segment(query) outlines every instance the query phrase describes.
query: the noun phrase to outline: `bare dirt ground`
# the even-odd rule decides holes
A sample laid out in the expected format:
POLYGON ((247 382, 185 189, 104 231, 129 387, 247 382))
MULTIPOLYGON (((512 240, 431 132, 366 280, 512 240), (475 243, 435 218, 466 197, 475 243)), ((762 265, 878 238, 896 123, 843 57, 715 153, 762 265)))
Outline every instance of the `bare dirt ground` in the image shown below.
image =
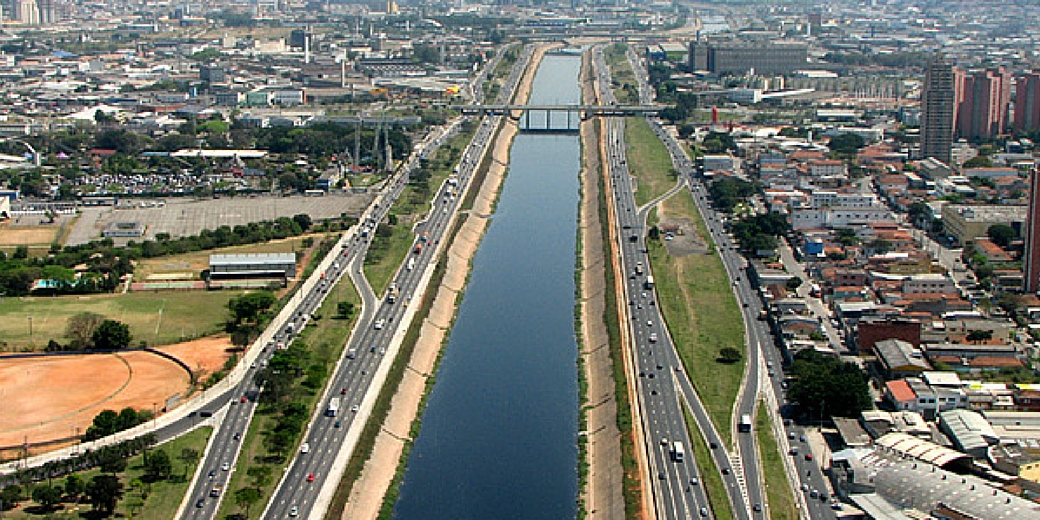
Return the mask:
MULTIPOLYGON (((617 410, 607 327, 602 318, 606 307, 605 290, 605 270, 607 266, 603 255, 604 239, 599 222, 599 178, 603 173, 594 121, 586 121, 582 123, 583 156, 581 221, 582 242, 581 315, 582 355, 587 384, 584 411, 586 417, 588 478, 583 500, 589 519, 612 519, 624 517, 623 474, 621 459, 620 433, 616 423, 617 410)), ((596 94, 588 76, 589 56, 585 54, 583 73, 583 87, 585 100, 593 100, 596 94)))
MULTIPOLYGON (((105 409, 119 410, 126 407, 149 411, 163 408, 168 398, 189 391, 190 377, 178 364, 153 353, 135 351, 119 354, 75 355, 0 360, 0 403, 0 448, 68 438, 84 433, 96 414, 105 409)), ((209 373, 220 368, 229 354, 225 350, 231 345, 227 338, 216 337, 168 346, 160 349, 179 358, 194 370, 209 373)), ((46 447, 51 450, 61 445, 46 447)))
MULTIPOLYGON (((488 225, 500 187, 505 177, 511 143, 517 131, 516 123, 509 121, 502 129, 492 151, 493 160, 485 181, 475 199, 472 211, 467 216, 448 253, 448 263, 443 281, 438 290, 428 318, 424 322, 409 367, 391 402, 391 409, 380 431, 372 452, 351 492, 341 518, 346 519, 376 519, 384 497, 391 483, 415 418, 429 377, 455 314, 458 295, 464 289, 472 258, 488 225)), ((524 101, 529 93, 533 73, 547 48, 540 48, 533 57, 530 71, 518 87, 517 98, 524 101)))
POLYGON ((710 253, 709 247, 704 240, 699 234, 694 224, 690 219, 683 218, 681 219, 662 219, 660 223, 660 227, 673 226, 677 226, 679 231, 673 235, 672 240, 665 240, 664 243, 669 254, 676 257, 680 257, 695 254, 706 254, 710 253))
POLYGON ((5 246, 47 246, 52 243, 58 238, 60 231, 59 226, 38 226, 26 227, 0 226, 0 247, 5 246))

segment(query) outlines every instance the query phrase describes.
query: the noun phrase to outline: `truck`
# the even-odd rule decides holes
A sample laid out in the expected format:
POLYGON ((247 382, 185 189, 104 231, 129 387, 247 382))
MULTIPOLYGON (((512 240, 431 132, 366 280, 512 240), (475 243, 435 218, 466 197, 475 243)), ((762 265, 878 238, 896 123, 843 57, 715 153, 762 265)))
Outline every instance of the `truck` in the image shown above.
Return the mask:
POLYGON ((738 432, 750 432, 752 428, 751 418, 749 414, 742 414, 738 426, 738 432))
POLYGON ((336 417, 340 408, 341 404, 341 399, 342 398, 338 397, 331 398, 327 407, 324 414, 328 417, 336 417))
POLYGON ((671 453, 672 457, 675 462, 683 462, 685 455, 684 444, 680 441, 674 441, 672 445, 671 453))
POLYGON ((396 284, 390 284, 387 293, 386 299, 387 303, 391 304, 395 303, 398 297, 399 291, 396 284))
POLYGON ((219 497, 221 494, 223 488, 223 484, 214 484, 209 493, 210 498, 211 497, 219 497))
POLYGON ((654 280, 652 275, 648 275, 645 281, 644 282, 644 288, 649 290, 654 288, 654 280))
POLYGON ((412 270, 414 269, 415 265, 415 257, 410 257, 407 263, 407 270, 411 271, 412 270))

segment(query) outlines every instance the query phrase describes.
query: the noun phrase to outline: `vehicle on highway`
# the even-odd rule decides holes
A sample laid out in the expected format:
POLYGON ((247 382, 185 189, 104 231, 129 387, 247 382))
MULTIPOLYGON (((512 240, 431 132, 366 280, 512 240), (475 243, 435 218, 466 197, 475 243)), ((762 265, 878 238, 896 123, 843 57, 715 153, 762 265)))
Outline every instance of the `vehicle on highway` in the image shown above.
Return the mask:
POLYGON ((649 341, 653 343, 657 342, 658 340, 658 338, 657 333, 651 333, 649 336, 649 341))
POLYGON ((294 517, 298 516, 299 511, 298 510, 298 506, 293 505, 290 510, 289 515, 290 517, 294 517))
POLYGON ((356 404, 352 406, 351 411, 351 412, 356 413, 357 413, 359 409, 359 405, 356 404))
POLYGON ((219 497, 221 494, 223 487, 223 485, 218 483, 219 484, 214 484, 209 493, 210 498, 211 497, 219 497))
POLYGON ((813 459, 813 457, 811 453, 806 453, 804 458, 805 458, 806 461, 812 461, 813 459))
POLYGON ((218 471, 214 469, 209 471, 208 475, 210 478, 214 478, 216 476, 217 472, 218 471))
POLYGON ((307 454, 310 450, 309 444, 307 443, 303 443, 301 446, 301 453, 307 454))
POLYGON ((375 322, 374 327, 377 331, 383 328, 385 324, 386 320, 384 319, 380 319, 375 322))
POLYGON ((708 515, 708 511, 706 507, 701 507, 699 511, 700 515, 703 517, 707 517, 708 515))
POLYGON ((338 397, 333 397, 329 402, 327 407, 325 411, 325 415, 329 417, 336 417, 340 408, 342 398, 338 397))
POLYGON ((235 440, 237 441, 241 439, 241 432, 236 432, 233 436, 233 440, 235 440))
POLYGON ((204 507, 205 502, 205 498, 199 498, 196 502, 195 506, 198 508, 200 508, 204 507))
POLYGON ((698 478, 694 477, 690 479, 690 484, 693 485, 698 485, 699 483, 699 482, 698 478))
POLYGON ((230 468, 230 463, 228 462, 224 462, 222 465, 221 469, 224 471, 228 471, 230 468))
POLYGON ((334 424, 334 427, 337 428, 341 427, 341 421, 337 420, 334 424))
POLYGON ((309 482, 313 482, 315 479, 315 474, 312 472, 308 474, 306 479, 308 483, 309 482))
POLYGON ((683 443, 680 441, 674 441, 672 445, 671 453, 672 457, 675 462, 683 462, 685 457, 685 452, 683 443))
POLYGON ((738 432, 750 432, 752 428, 752 424, 750 414, 742 414, 738 426, 738 432))

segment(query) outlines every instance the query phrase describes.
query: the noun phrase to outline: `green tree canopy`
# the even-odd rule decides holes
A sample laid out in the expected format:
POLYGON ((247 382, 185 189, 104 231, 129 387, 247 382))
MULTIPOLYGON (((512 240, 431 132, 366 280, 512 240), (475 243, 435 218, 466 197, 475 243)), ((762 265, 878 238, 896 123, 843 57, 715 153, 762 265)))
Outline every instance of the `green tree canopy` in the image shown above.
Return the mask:
POLYGON ((853 417, 873 406, 866 373, 854 364, 811 350, 804 350, 795 355, 795 360, 791 367, 792 381, 788 395, 790 400, 796 403, 810 418, 815 417, 834 416, 853 417))
POLYGON ((61 501, 62 495, 61 489, 47 485, 36 486, 33 490, 32 495, 33 500, 39 503, 46 510, 50 510, 53 506, 61 501))
POLYGON ((987 235, 993 242, 1003 248, 1007 248, 1017 235, 1015 231, 1011 226, 1004 224, 994 224, 987 229, 987 235))
POLYGON ((129 326, 118 321, 106 319, 98 325, 97 329, 93 332, 92 337, 93 343, 95 348, 104 350, 115 349, 124 349, 128 347, 132 338, 129 330, 129 326))
POLYGON ((164 449, 157 449, 145 454, 144 462, 145 476, 151 480, 164 480, 170 477, 172 473, 172 463, 170 458, 164 449))
POLYGON ((90 500, 92 507, 101 514, 106 516, 110 515, 114 512, 119 500, 124 495, 123 485, 116 476, 108 475, 99 475, 92 478, 86 487, 86 493, 90 500))

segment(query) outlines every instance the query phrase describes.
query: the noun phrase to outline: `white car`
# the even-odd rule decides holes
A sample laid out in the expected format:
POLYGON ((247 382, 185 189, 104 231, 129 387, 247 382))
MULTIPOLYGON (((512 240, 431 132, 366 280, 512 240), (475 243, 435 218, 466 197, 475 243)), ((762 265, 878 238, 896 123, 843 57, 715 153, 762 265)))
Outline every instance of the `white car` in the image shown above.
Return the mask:
POLYGON ((374 327, 376 330, 380 330, 384 327, 385 321, 384 319, 380 319, 375 322, 374 327))
POLYGON ((301 447, 301 453, 307 454, 310 450, 309 444, 307 443, 303 443, 301 447))

